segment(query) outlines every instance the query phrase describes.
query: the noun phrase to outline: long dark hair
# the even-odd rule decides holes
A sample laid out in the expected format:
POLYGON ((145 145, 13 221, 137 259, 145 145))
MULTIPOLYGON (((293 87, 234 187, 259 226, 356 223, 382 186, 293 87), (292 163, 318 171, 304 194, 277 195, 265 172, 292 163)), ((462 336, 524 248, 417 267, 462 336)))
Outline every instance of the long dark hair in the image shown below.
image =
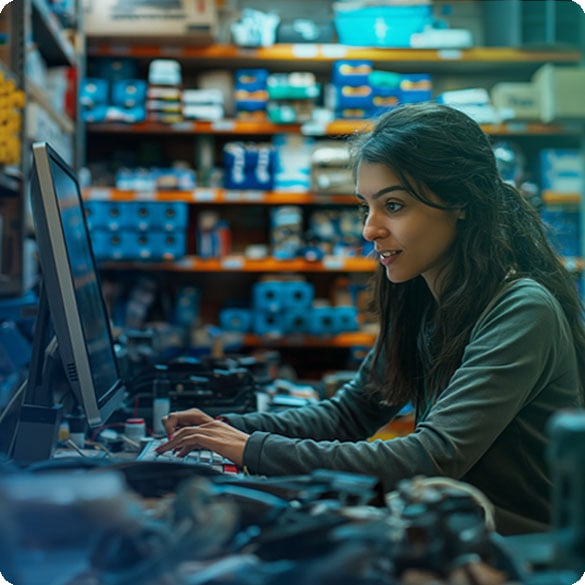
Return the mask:
POLYGON ((446 209, 465 209, 465 219, 459 223, 453 250, 453 266, 442 280, 440 298, 436 304, 422 276, 403 283, 393 283, 388 280, 383 267, 379 266, 374 278, 373 307, 380 322, 380 336, 375 348, 373 372, 384 372, 375 381, 384 398, 395 405, 417 400, 424 370, 418 348, 418 337, 425 316, 433 315, 429 326, 432 361, 427 380, 431 392, 436 395, 444 388, 459 365, 472 328, 482 311, 507 279, 530 277, 548 289, 560 302, 572 331, 577 355, 582 391, 585 386, 585 330, 583 324, 583 307, 572 275, 566 270, 549 241, 546 230, 537 212, 515 188, 501 179, 489 139, 476 122, 460 111, 443 105, 426 103, 402 106, 381 116, 369 133, 355 137, 351 144, 353 165, 356 172, 360 161, 384 164, 395 172, 412 195, 428 205, 436 205, 424 196, 424 185, 440 198, 446 209))

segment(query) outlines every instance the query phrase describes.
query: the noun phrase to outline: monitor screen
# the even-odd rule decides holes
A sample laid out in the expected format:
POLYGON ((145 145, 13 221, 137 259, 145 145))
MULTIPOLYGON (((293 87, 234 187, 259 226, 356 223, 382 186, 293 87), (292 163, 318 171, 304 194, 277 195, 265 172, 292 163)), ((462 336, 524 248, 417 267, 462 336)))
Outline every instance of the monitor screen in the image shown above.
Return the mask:
POLYGON ((85 412, 89 425, 94 427, 104 423, 111 414, 122 405, 123 389, 111 336, 109 319, 102 293, 85 218, 78 181, 72 170, 47 143, 34 143, 33 148, 33 173, 31 185, 31 203, 38 247, 42 279, 54 330, 65 374, 73 392, 85 412))

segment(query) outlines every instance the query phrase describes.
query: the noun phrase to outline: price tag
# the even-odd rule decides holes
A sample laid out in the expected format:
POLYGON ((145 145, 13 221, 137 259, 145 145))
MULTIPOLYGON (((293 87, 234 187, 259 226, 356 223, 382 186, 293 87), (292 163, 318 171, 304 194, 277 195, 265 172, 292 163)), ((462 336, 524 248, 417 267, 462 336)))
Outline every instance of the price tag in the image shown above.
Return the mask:
POLYGON ((226 257, 222 258, 220 263, 222 267, 227 270, 241 270, 244 265, 244 260, 239 257, 226 257))
POLYGON ((112 200, 112 190, 108 188, 92 188, 89 192, 89 199, 92 200, 101 201, 112 200))
POLYGON ((136 199, 140 201, 154 201, 158 199, 158 195, 157 191, 149 190, 146 190, 142 191, 137 191, 136 194, 136 199))
POLYGON ((176 123, 170 124, 170 127, 174 129, 173 130, 181 132, 187 132, 191 131, 195 132, 197 128, 196 123, 188 122, 178 122, 176 123))
POLYGON ((341 59, 346 57, 348 52, 346 47, 342 45, 329 44, 325 44, 320 46, 322 56, 326 58, 341 59))
POLYGON ((316 58, 319 53, 319 49, 317 45, 309 44, 295 44, 292 48, 292 52, 294 57, 304 59, 316 58))
POLYGON ((219 120, 211 124, 211 128, 216 131, 231 131, 235 130, 236 125, 234 120, 219 120))
POLYGON ((243 192, 238 190, 226 190, 224 194, 224 197, 225 201, 233 202, 237 202, 241 200, 243 195, 243 192))
POLYGON ((345 263, 344 258, 335 256, 328 256, 323 259, 323 265, 326 270, 340 270, 345 267, 345 263))
POLYGON ((253 202, 260 202, 264 201, 265 197, 265 192, 262 191, 252 190, 242 192, 242 197, 244 201, 253 202))
POLYGON ((437 52, 438 58, 444 60, 461 60, 463 54, 461 50, 453 49, 444 49, 437 52))
POLYGON ((216 192, 212 189, 197 189, 192 192, 192 196, 194 201, 201 202, 206 202, 215 201, 216 197, 216 192))

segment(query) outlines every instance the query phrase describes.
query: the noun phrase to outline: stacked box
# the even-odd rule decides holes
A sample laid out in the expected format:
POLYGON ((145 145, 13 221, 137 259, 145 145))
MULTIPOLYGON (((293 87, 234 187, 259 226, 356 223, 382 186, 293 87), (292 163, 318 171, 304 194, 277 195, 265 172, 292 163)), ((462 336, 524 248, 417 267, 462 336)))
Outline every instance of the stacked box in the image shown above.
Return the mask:
POLYGON ((80 100, 82 118, 86 122, 104 122, 109 121, 131 123, 136 123, 144 120, 146 116, 146 91, 147 85, 145 81, 140 79, 121 79, 111 82, 107 79, 97 78, 86 78, 81 85, 79 102, 80 100))
POLYGON ((276 124, 297 123, 303 123, 311 120, 317 99, 320 95, 320 86, 317 82, 314 74, 310 72, 292 72, 270 74, 267 81, 268 95, 267 113, 270 120, 276 124))
POLYGON ((259 335, 273 335, 280 336, 293 333, 307 333, 309 325, 312 303, 315 296, 313 284, 300 280, 281 281, 277 280, 267 280, 255 283, 252 290, 253 318, 253 331, 259 335))
POLYGON ((315 142, 313 138, 291 133, 277 134, 273 136, 272 143, 275 149, 275 165, 274 190, 285 192, 305 192, 310 190, 311 182, 311 160, 315 142))
POLYGON ((0 70, 0 164, 11 165, 16 165, 20 163, 21 157, 21 141, 20 136, 22 128, 22 111, 25 105, 25 97, 24 92, 16 88, 14 81, 10 79, 5 79, 4 74, 0 70))
POLYGON ((259 143, 229 142, 223 148, 224 185, 226 189, 249 190, 272 190, 274 186, 275 151, 272 145, 267 143, 259 143))
POLYGON ((238 69, 235 73, 234 87, 236 115, 240 118, 244 118, 257 115, 261 117, 265 117, 268 103, 268 93, 267 82, 269 73, 267 69, 259 68, 254 69, 238 69))
POLYGON ((369 79, 372 69, 372 61, 364 60, 342 60, 334 63, 332 75, 332 85, 334 93, 335 107, 335 115, 339 118, 367 118, 372 115, 373 101, 374 94, 369 79))
POLYGON ((337 30, 339 42, 344 45, 357 46, 388 47, 410 47, 412 34, 423 32, 427 26, 431 26, 433 20, 432 7, 430 3, 422 1, 403 5, 375 6, 363 6, 358 2, 334 2, 334 22, 337 30))
POLYGON ((94 254, 97 260, 149 260, 176 259, 184 256, 186 249, 186 231, 188 215, 187 205, 183 202, 147 202, 85 201, 84 207, 91 236, 94 254))

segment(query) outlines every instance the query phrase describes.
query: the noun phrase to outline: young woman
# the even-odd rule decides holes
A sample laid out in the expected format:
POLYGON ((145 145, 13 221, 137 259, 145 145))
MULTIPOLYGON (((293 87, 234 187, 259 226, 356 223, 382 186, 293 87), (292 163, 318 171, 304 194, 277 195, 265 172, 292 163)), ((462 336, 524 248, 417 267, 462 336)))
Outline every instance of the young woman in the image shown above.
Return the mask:
POLYGON ((267 475, 306 473, 319 467, 379 476, 386 490, 393 490, 399 480, 419 475, 449 477, 478 487, 495 506, 497 530, 506 535, 548 529, 550 476, 546 455, 548 418, 559 409, 582 407, 585 382, 585 335, 582 306, 573 280, 550 245, 538 215, 515 189, 501 180, 488 138, 474 121, 456 109, 434 104, 405 105, 382 116, 370 133, 355 139, 354 146, 357 199, 364 211, 363 237, 373 243, 379 266, 375 279, 374 300, 381 334, 354 378, 332 398, 309 406, 284 412, 226 416, 228 421, 214 420, 197 409, 171 414, 163 421, 171 439, 160 451, 175 450, 182 455, 195 448, 209 448, 248 468, 251 473, 267 475), (415 406, 416 429, 408 436, 387 440, 366 441, 408 402, 415 406))

